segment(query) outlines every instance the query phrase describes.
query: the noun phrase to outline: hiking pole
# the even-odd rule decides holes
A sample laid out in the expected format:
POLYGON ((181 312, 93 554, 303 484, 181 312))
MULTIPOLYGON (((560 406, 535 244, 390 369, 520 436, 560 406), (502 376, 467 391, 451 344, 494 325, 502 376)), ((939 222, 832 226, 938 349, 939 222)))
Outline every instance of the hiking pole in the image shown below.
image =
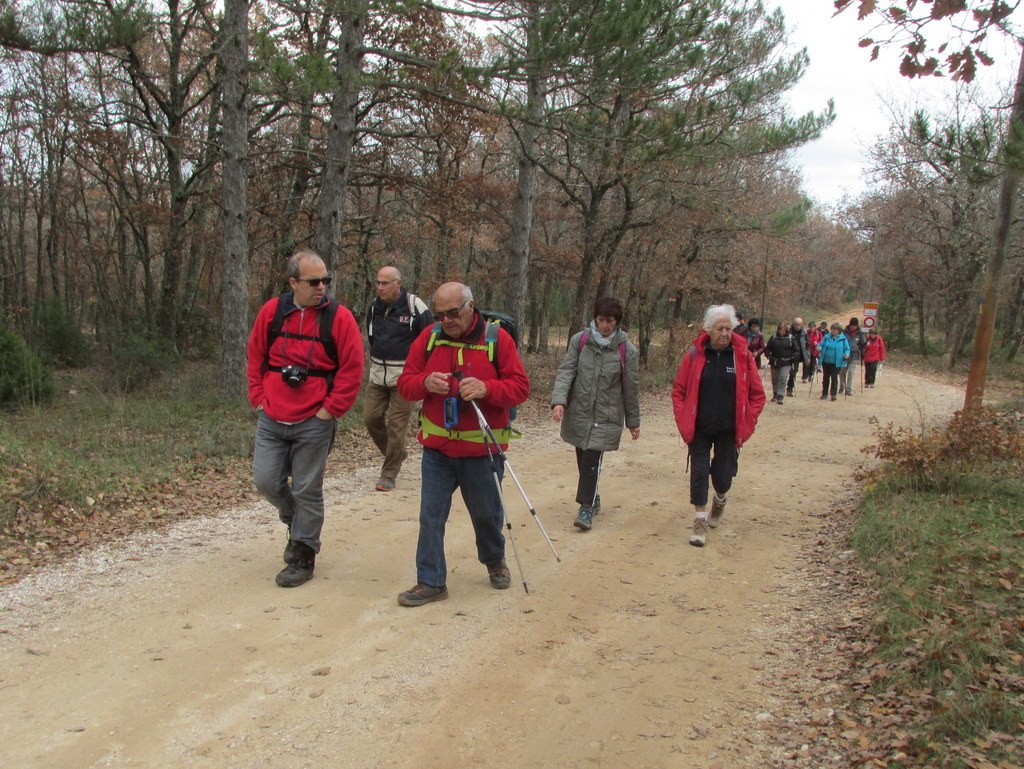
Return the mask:
MULTIPOLYGON (((494 437, 489 430, 484 430, 484 443, 487 450, 492 473, 501 507, 502 515, 511 545, 525 593, 529 595, 529 589, 513 533, 513 527, 505 504, 498 472, 496 463, 489 439, 494 437)), ((503 456, 499 444, 494 443, 499 456, 503 456)), ((483 425, 482 416, 480 425, 483 425)), ((476 409, 479 415, 479 408, 476 409)))
POLYGON ((599 485, 602 467, 603 465, 603 452, 601 452, 598 463, 597 472, 597 480, 595 483, 595 487, 594 496, 592 502, 591 510, 596 513, 598 511, 594 509, 596 507, 599 496, 599 485))
MULTIPOLYGON (((508 471, 524 500, 531 514, 557 561, 561 560, 551 540, 510 463, 505 453, 475 400, 466 401, 471 404, 476 413, 480 425, 485 435, 493 444, 498 455, 503 461, 505 467, 508 471)), ((499 496, 501 492, 499 483, 499 496)))

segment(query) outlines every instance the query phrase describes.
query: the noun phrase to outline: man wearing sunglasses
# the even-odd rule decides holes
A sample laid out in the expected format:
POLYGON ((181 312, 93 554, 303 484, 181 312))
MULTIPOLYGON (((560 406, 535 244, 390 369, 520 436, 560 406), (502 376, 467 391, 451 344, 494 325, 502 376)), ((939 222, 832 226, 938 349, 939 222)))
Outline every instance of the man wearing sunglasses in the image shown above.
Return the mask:
POLYGON ((530 383, 511 335, 500 327, 490 354, 486 338, 486 322, 476 310, 471 289, 458 282, 442 284, 434 294, 434 317, 441 327, 428 353, 433 330, 427 328, 412 345, 397 387, 405 400, 423 401, 418 439, 423 447, 419 537, 416 556, 417 584, 397 597, 402 606, 417 606, 447 598, 444 534, 454 491, 459 487, 475 531, 478 560, 487 567, 489 582, 496 589, 508 588, 512 579, 504 557, 503 510, 495 479, 504 473, 500 458, 496 456, 494 470, 475 410, 466 401, 475 401, 502 447, 506 448, 510 430, 510 408, 521 404, 529 397, 530 383))
POLYGON ((375 284, 377 296, 366 311, 367 334, 370 345, 370 370, 364 401, 364 422, 371 437, 384 458, 381 475, 375 486, 376 490, 386 492, 395 489, 397 475, 407 455, 405 447, 410 419, 416 403, 405 400, 397 390, 397 380, 403 369, 410 345, 422 331, 432 326, 433 318, 425 303, 403 287, 401 274, 395 266, 385 266, 378 271, 375 284))
POLYGON ((249 400, 258 413, 253 463, 255 486, 278 510, 280 519, 288 528, 288 540, 284 553, 285 568, 277 574, 276 581, 280 587, 296 587, 312 578, 324 517, 323 481, 327 456, 333 444, 337 418, 345 414, 356 401, 363 373, 363 347, 358 325, 352 312, 327 298, 327 288, 331 281, 322 258, 311 250, 300 250, 291 257, 286 268, 290 290, 262 305, 254 323, 247 349, 249 400), (331 339, 324 339, 327 328, 331 339))

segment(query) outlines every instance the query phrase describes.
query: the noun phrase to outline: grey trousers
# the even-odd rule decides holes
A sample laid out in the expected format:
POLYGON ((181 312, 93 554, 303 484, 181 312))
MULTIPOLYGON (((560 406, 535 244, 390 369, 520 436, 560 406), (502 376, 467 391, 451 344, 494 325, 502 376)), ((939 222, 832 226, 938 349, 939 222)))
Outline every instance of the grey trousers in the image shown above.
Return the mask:
POLYGON ((256 433, 253 465, 254 483, 265 498, 278 509, 280 520, 288 526, 290 539, 305 544, 318 553, 321 545, 320 537, 324 519, 323 482, 327 458, 334 441, 337 420, 322 420, 314 416, 297 424, 286 424, 275 421, 260 410, 256 433))
POLYGON ((384 457, 381 477, 396 479, 407 454, 406 443, 411 415, 418 402, 405 400, 396 389, 367 382, 364 392, 365 401, 364 414, 364 423, 370 436, 384 457))
POLYGON ((791 368, 791 364, 787 364, 779 366, 772 366, 771 369, 773 394, 773 398, 777 399, 785 396, 787 384, 791 368))
POLYGON ((840 373, 841 383, 847 393, 854 394, 858 380, 858 374, 861 360, 849 359, 846 366, 840 373))

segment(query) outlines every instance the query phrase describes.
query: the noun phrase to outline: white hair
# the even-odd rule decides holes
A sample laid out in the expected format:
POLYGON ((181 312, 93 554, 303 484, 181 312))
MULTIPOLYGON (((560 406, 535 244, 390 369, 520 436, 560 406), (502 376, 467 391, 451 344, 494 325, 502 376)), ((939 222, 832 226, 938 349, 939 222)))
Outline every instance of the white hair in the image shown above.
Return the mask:
POLYGON ((703 326, 704 330, 710 332, 715 320, 723 317, 728 318, 732 328, 739 324, 735 309, 731 304, 721 304, 708 307, 704 315, 703 326))

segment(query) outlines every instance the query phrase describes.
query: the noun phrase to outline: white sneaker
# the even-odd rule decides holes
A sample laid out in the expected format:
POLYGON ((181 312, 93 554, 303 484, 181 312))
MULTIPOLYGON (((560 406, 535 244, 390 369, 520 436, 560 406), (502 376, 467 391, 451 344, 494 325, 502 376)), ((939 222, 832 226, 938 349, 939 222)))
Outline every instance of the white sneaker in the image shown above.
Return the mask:
POLYGON ((696 547, 702 547, 706 544, 708 529, 708 522, 704 519, 695 517, 693 527, 693 532, 688 541, 692 545, 696 547))
POLYGON ((720 502, 717 494, 713 494, 712 503, 708 525, 712 528, 717 528, 720 523, 725 511, 726 504, 726 500, 724 497, 720 502))

